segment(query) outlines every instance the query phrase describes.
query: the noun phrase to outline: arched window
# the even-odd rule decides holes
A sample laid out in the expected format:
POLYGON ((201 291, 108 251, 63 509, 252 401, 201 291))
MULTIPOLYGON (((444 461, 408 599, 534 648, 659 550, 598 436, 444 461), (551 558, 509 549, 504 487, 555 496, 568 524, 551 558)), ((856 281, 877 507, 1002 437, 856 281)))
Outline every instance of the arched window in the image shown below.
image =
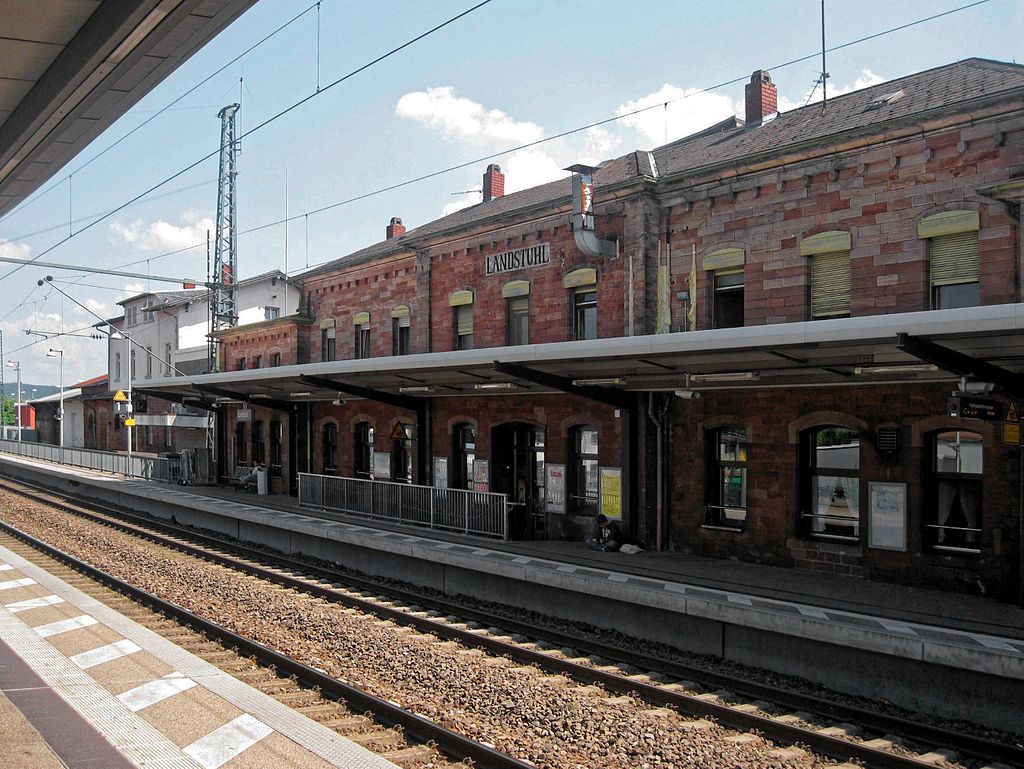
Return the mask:
POLYGON ((476 456, 476 441, 475 430, 471 424, 463 423, 455 426, 453 433, 453 455, 451 486, 455 488, 473 490, 473 466, 476 456))
POLYGON ((324 423, 322 431, 323 465, 323 470, 325 474, 336 474, 337 469, 338 451, 338 436, 337 425, 332 422, 324 423))
POLYGON ((807 480, 803 490, 802 521, 804 534, 814 537, 857 541, 859 537, 860 509, 859 501, 860 491, 859 465, 860 457, 860 438, 858 432, 844 427, 832 425, 813 428, 804 434, 803 467, 807 480))
POLYGON ((599 490, 599 462, 598 458, 599 448, 597 426, 576 426, 570 431, 569 480, 569 508, 571 513, 578 515, 595 515, 597 511, 599 490))
POLYGON ((372 464, 374 448, 374 427, 368 422, 360 422, 355 426, 354 441, 354 474, 356 478, 373 479, 372 464))
POLYGON ((739 529, 744 527, 747 514, 747 434, 743 427, 727 426, 708 432, 708 476, 706 525, 739 529))
POLYGON ((952 429, 932 434, 930 442, 930 481, 926 486, 931 495, 926 495, 925 524, 925 541, 932 549, 976 552, 980 550, 982 530, 982 499, 983 437, 977 433, 952 429))
POLYGON ((247 462, 246 451, 246 425, 243 421, 236 424, 235 449, 235 465, 242 465, 247 462))
POLYGON ((413 478, 412 443, 412 426, 405 424, 399 424, 393 433, 392 460, 392 466, 391 473, 393 481, 404 483, 412 483, 413 478))

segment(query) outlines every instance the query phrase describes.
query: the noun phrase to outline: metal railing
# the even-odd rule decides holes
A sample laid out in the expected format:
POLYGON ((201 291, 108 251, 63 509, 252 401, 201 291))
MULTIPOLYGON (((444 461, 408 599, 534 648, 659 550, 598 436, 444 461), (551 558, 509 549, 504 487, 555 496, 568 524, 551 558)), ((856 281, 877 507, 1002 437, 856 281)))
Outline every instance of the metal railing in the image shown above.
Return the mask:
POLYGON ((124 475, 130 477, 174 483, 180 478, 181 459, 145 456, 135 454, 131 455, 78 448, 62 448, 54 445, 6 440, 0 440, 0 451, 27 457, 78 467, 124 475))
POLYGON ((301 507, 338 512, 472 535, 508 539, 508 497, 502 494, 351 478, 299 473, 299 502, 301 507))

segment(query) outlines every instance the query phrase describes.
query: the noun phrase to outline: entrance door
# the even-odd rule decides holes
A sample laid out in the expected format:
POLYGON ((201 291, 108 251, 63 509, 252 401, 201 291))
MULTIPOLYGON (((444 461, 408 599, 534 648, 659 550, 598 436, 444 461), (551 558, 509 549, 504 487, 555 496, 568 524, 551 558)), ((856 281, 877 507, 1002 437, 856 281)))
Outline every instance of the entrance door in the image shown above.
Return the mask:
POLYGON ((543 428, 525 423, 508 423, 492 429, 492 491, 507 494, 510 502, 510 539, 543 539, 546 535, 545 491, 544 487, 545 473, 545 436, 543 428))

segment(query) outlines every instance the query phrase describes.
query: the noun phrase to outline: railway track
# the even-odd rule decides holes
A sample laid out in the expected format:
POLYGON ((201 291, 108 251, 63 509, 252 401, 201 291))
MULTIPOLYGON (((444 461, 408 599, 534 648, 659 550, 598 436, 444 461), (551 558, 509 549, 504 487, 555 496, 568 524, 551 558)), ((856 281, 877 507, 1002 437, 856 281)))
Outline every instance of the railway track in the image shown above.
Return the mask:
MULTIPOLYGON (((61 499, 24 486, 5 483, 7 489, 68 512, 222 566, 233 569, 375 616, 437 639, 479 649, 497 659, 504 658, 622 696, 637 698, 657 708, 670 708, 699 722, 714 723, 748 734, 756 734, 786 746, 800 746, 818 755, 871 767, 933 767, 937 764, 992 767, 1024 765, 1024 750, 1019 746, 832 702, 825 699, 678 664, 636 652, 626 652, 598 642, 503 617, 499 619, 475 609, 354 578, 347 574, 232 544, 123 511, 61 499)), ((778 754, 778 758, 794 757, 801 748, 789 747, 778 754)), ((304 680, 308 672, 299 666, 293 674, 304 680)), ((285 671, 290 663, 282 660, 272 663, 285 671)), ((350 692, 344 698, 355 702, 350 692)), ((490 765, 474 757, 479 765, 490 765)))

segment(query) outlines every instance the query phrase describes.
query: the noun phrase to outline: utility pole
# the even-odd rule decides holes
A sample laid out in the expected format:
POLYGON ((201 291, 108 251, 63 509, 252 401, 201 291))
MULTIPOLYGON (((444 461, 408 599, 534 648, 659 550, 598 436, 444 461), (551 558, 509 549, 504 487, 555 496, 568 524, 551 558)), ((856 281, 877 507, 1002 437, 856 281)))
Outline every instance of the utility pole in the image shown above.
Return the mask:
POLYGON ((59 433, 60 463, 63 464, 64 458, 64 390, 63 365, 63 349, 58 349, 50 348, 47 353, 47 357, 59 357, 59 384, 60 388, 59 403, 59 433))
POLYGON ((0 329, 0 439, 6 439, 6 411, 5 407, 6 401, 6 395, 4 371, 6 367, 4 364, 3 343, 3 333, 0 329))
POLYGON ((7 361, 6 365, 16 369, 17 373, 17 389, 16 412, 16 422, 18 434, 17 439, 19 443, 22 441, 22 426, 21 403, 21 382, 20 361, 7 361))
MULTIPOLYGON (((221 120, 221 136, 213 274, 209 277, 212 285, 211 305, 211 335, 218 331, 236 326, 238 322, 237 291, 237 255, 236 166, 237 146, 235 117, 241 105, 233 104, 222 109, 217 115, 221 120)), ((216 373, 219 365, 216 339, 211 336, 209 347, 209 370, 216 373)))

